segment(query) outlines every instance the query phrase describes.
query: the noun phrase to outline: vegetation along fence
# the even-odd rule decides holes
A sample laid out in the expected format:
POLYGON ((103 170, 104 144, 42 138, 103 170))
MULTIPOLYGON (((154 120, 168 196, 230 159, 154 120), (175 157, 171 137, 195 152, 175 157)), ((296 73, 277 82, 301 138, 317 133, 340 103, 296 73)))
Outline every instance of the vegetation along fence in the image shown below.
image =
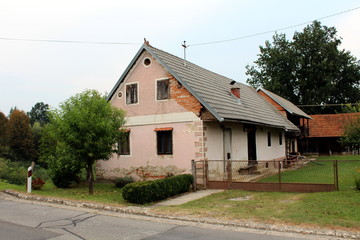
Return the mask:
POLYGON ((355 188, 355 179, 360 173, 360 160, 326 160, 304 159, 297 157, 288 160, 257 161, 221 160, 215 160, 193 161, 193 168, 194 182, 197 188, 218 189, 236 189, 256 191, 273 191, 296 192, 317 192, 328 191, 349 190, 355 188))

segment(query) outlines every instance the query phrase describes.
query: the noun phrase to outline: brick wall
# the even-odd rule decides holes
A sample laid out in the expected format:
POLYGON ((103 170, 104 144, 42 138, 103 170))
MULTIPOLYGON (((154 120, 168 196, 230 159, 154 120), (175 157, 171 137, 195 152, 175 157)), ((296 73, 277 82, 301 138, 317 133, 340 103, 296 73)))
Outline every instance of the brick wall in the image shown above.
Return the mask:
POLYGON ((263 97, 265 98, 265 100, 277 108, 278 111, 285 116, 286 116, 286 110, 282 107, 276 102, 266 94, 263 91, 259 90, 258 93, 259 94, 263 97))
POLYGON ((200 112, 203 107, 199 101, 184 87, 171 75, 169 73, 168 77, 170 78, 170 98, 175 100, 176 102, 187 110, 192 112, 198 116, 200 116, 200 112))

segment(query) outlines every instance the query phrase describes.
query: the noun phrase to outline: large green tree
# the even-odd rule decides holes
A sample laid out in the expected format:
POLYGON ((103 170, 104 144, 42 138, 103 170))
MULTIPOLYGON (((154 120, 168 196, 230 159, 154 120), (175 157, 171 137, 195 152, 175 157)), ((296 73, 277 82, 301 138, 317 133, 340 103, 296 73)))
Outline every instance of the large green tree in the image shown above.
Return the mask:
POLYGON ((42 102, 38 102, 32 107, 31 111, 27 113, 30 119, 30 122, 32 126, 33 126, 35 122, 37 122, 42 126, 43 126, 49 122, 49 118, 48 114, 49 110, 49 105, 42 102))
MULTIPOLYGON (((248 78, 246 82, 255 87, 262 87, 271 91, 285 98, 298 105, 314 105, 337 104, 353 103, 360 100, 360 62, 347 51, 340 49, 341 39, 337 35, 337 30, 333 27, 322 26, 320 22, 315 21, 311 24, 304 28, 303 32, 296 32, 293 37, 292 41, 288 40, 284 34, 275 34, 273 37, 273 42, 266 41, 264 46, 260 46, 260 52, 259 57, 252 66, 246 66, 248 78)), ((311 114, 319 111, 319 108, 309 109, 304 110, 311 114)), ((336 109, 330 109, 333 113, 336 109)))
POLYGON ((34 145, 32 132, 30 126, 30 122, 29 118, 24 111, 14 109, 11 113, 9 119, 7 123, 7 129, 6 133, 7 137, 7 142, 10 149, 10 153, 13 160, 20 161, 34 161, 36 155, 36 151, 34 145))
MULTIPOLYGON (((50 111, 50 122, 46 128, 44 136, 48 136, 51 142, 57 144, 51 153, 45 153, 52 159, 49 165, 51 167, 59 154, 66 156, 61 158, 63 164, 68 166, 74 164, 74 160, 81 168, 85 168, 87 173, 87 178, 89 185, 89 194, 93 194, 93 166, 96 160, 108 160, 114 151, 113 145, 117 142, 120 134, 119 130, 124 123, 124 112, 111 106, 96 90, 86 90, 85 91, 70 98, 60 105, 60 109, 56 110, 50 111)), ((60 166, 55 164, 57 168, 60 166)))

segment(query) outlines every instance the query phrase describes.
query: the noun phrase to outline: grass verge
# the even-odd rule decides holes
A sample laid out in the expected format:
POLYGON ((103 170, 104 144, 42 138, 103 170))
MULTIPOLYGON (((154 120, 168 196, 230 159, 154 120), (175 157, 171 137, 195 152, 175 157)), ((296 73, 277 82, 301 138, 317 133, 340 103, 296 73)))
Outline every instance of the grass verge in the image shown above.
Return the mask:
MULTIPOLYGON (((115 205, 128 206, 133 204, 128 203, 122 198, 121 189, 115 187, 114 183, 102 182, 96 182, 94 185, 94 194, 89 196, 88 191, 88 184, 80 184, 70 188, 63 189, 55 187, 52 183, 47 182, 41 190, 33 190, 31 194, 42 196, 52 197, 59 198, 76 200, 108 204, 115 205)), ((26 192, 26 186, 22 186, 10 184, 0 180, 0 191, 4 189, 13 189, 22 192, 26 192)))

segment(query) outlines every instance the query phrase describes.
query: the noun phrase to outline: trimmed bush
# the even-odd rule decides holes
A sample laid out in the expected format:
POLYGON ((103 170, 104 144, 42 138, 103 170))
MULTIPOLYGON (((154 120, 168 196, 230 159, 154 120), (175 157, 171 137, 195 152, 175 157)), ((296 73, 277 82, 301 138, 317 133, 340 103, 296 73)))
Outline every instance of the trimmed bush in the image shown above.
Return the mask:
POLYGON ((124 177, 118 178, 113 181, 116 187, 121 188, 122 188, 126 185, 130 183, 133 183, 134 182, 133 178, 128 176, 129 177, 124 177))
POLYGON ((189 191, 190 186, 193 181, 193 176, 190 174, 185 174, 157 180, 139 182, 127 184, 123 189, 122 194, 124 199, 129 202, 138 204, 142 204, 165 199, 169 197, 189 191))

